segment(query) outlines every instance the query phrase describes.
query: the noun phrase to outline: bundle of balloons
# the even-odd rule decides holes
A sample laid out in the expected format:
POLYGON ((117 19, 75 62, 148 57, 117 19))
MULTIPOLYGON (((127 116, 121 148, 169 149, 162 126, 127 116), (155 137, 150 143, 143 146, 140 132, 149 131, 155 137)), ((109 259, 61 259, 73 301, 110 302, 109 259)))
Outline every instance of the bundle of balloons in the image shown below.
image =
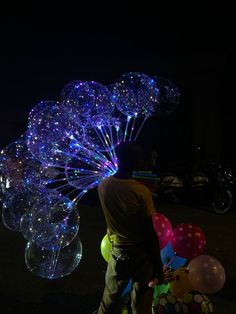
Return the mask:
POLYGON ((0 198, 2 205, 2 219, 5 226, 11 230, 21 232, 27 242, 25 249, 25 261, 28 268, 31 272, 43 278, 54 279, 68 275, 78 266, 82 256, 82 244, 78 235, 80 220, 78 209, 79 201, 87 191, 97 186, 101 180, 117 172, 117 162, 115 149, 122 141, 136 141, 146 120, 157 113, 169 115, 175 110, 180 98, 179 90, 173 82, 159 77, 151 77, 141 73, 131 72, 123 75, 114 83, 106 86, 94 81, 72 81, 64 86, 57 101, 41 101, 34 106, 28 115, 28 127, 24 134, 16 141, 11 143, 0 152, 0 198))
MULTIPOLYGON (((159 242, 161 258, 164 272, 168 269, 169 273, 171 270, 171 280, 165 284, 159 285, 154 288, 153 303, 153 314, 182 313, 194 314, 213 313, 213 306, 209 299, 208 294, 213 294, 219 291, 224 285, 226 277, 224 268, 218 259, 211 256, 203 254, 206 246, 206 238, 204 232, 198 225, 191 223, 180 223, 173 229, 170 220, 160 212, 156 212, 153 216, 153 225, 157 235, 159 242)), ((108 262, 111 252, 111 244, 106 234, 101 242, 101 253, 104 259, 108 262)), ((125 291, 126 293, 130 292, 133 285, 129 283, 125 291)))

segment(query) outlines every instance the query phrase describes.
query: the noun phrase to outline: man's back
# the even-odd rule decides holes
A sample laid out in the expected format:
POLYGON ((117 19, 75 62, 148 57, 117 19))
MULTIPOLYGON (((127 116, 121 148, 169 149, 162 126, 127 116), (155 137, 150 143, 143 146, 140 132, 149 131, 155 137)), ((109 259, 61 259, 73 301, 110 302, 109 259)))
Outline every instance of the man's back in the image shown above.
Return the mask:
POLYGON ((150 216, 156 211, 153 205, 151 194, 147 187, 133 179, 122 179, 111 176, 111 177, 104 179, 99 185, 98 190, 99 196, 104 213, 108 228, 107 232, 111 242, 124 245, 130 245, 143 243, 143 224, 145 217, 150 216))

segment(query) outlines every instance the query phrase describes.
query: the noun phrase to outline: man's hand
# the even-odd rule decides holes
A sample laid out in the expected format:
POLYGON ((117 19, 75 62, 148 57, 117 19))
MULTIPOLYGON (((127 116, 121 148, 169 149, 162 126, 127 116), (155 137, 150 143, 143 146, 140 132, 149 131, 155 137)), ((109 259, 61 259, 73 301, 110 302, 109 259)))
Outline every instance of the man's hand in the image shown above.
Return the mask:
POLYGON ((158 278, 155 278, 151 280, 148 285, 150 288, 154 288, 155 286, 159 284, 159 282, 158 278))
MULTIPOLYGON (((174 270, 170 269, 171 268, 166 268, 163 272, 164 276, 163 280, 163 284, 167 284, 167 283, 172 281, 176 279, 174 275, 173 276, 174 270)), ((161 284, 158 278, 156 277, 154 278, 150 281, 148 285, 150 288, 154 288, 157 285, 161 284)))
POLYGON ((175 271, 169 268, 165 268, 164 271, 164 284, 168 284, 167 283, 172 281, 175 280, 175 276, 173 274, 174 272, 175 271))

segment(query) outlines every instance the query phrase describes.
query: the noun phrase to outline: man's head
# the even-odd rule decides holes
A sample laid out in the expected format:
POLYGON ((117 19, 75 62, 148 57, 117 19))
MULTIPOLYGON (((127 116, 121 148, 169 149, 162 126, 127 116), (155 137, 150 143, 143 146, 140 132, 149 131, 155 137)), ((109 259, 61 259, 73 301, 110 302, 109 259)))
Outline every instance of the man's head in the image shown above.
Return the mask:
POLYGON ((136 142, 123 142, 115 149, 118 161, 118 167, 120 171, 126 172, 130 172, 136 170, 141 170, 144 162, 144 157, 143 148, 141 144, 136 142))

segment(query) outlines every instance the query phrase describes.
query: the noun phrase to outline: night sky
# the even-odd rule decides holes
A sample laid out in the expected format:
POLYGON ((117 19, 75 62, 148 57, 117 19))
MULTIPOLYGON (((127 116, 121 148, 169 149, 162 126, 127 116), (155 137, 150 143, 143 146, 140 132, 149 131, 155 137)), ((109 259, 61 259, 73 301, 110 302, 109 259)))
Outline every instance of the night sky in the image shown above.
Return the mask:
POLYGON ((149 8, 146 12, 130 15, 126 13, 124 21, 121 14, 113 23, 119 26, 114 28, 110 24, 113 20, 111 16, 102 25, 94 23, 93 27, 88 27, 88 21, 77 23, 66 22, 58 16, 53 18, 33 15, 26 12, 22 15, 8 15, 1 23, 1 56, 0 61, 1 75, 0 148, 17 139, 26 130, 28 114, 33 105, 42 100, 59 100, 61 88, 71 80, 94 80, 104 84, 114 83, 123 73, 132 71, 141 72, 150 75, 160 75, 174 81, 179 86, 181 93, 181 102, 175 113, 169 117, 152 118, 145 127, 141 137, 150 148, 155 147, 163 157, 171 161, 184 162, 192 158, 197 147, 201 147, 202 158, 225 159, 232 159, 236 152, 233 136, 235 132, 235 119, 233 115, 234 99, 234 54, 233 17, 229 9, 201 8, 193 8, 186 13, 180 7, 170 10, 161 10, 149 8))

